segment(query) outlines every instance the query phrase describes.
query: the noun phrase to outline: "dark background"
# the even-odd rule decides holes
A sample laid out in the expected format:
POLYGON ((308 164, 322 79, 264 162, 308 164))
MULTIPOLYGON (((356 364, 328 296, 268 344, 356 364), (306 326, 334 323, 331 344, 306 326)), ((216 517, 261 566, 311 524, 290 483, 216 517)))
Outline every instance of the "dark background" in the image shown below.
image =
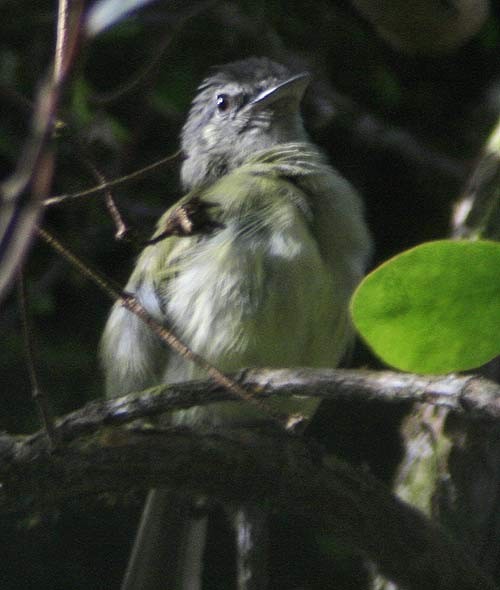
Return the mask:
MULTIPOLYGON (((157 2, 83 47, 66 89, 59 114, 66 124, 55 139, 58 156, 52 194, 75 192, 97 184, 81 156, 84 151, 109 180, 131 172, 176 151, 179 131, 196 88, 210 66, 253 55, 264 55, 313 72, 315 79, 305 99, 304 113, 310 134, 328 153, 333 163, 364 195, 368 219, 376 244, 374 265, 415 244, 448 235, 451 212, 499 110, 500 7, 494 2, 491 16, 479 34, 449 56, 408 57, 389 48, 346 0, 309 2, 277 0, 245 2, 157 2)), ((3 589, 117 589, 143 496, 133 490, 123 495, 78 499, 56 508, 4 517, 0 529, 0 583, 3 589)), ((41 383, 59 415, 102 395, 102 381, 96 351, 110 301, 42 243, 35 242, 25 266, 29 303, 37 344, 37 367, 41 383)), ((56 18, 54 2, 11 0, 0 4, 0 169, 4 177, 12 171, 29 129, 32 101, 52 57, 56 18)), ((114 229, 99 194, 48 209, 43 223, 77 254, 123 285, 133 265, 136 247, 114 241, 114 229)), ((0 428, 16 434, 38 429, 25 362, 15 290, 0 306, 0 428)), ((380 478, 391 478, 390 457, 396 457, 394 419, 377 408, 348 408, 318 426, 320 432, 334 431, 335 441, 350 459, 368 465, 380 478), (385 434, 373 441, 372 428, 385 434)), ((177 160, 131 183, 121 185, 112 192, 128 222, 142 234, 149 235, 159 214, 180 196, 177 160)), ((304 551, 296 549, 293 534, 281 539, 277 533, 276 544, 287 548, 289 570, 303 568, 304 551)), ((378 365, 362 347, 355 356, 355 364, 378 365)), ((325 565, 321 558, 308 556, 319 578, 325 565)), ((220 578, 212 587, 223 590, 220 578)))

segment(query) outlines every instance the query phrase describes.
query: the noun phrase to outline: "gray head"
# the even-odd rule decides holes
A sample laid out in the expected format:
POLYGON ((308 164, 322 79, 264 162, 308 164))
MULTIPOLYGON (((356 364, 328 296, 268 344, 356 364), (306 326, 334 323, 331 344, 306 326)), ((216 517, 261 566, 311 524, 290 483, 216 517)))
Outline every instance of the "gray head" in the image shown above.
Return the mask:
POLYGON ((181 173, 184 188, 190 189, 204 182, 211 182, 240 165, 254 152, 280 143, 306 140, 306 136, 300 114, 300 103, 310 78, 308 74, 293 75, 287 68, 268 59, 255 57, 218 67, 214 73, 203 81, 193 102, 181 135, 183 152, 185 157, 181 173))

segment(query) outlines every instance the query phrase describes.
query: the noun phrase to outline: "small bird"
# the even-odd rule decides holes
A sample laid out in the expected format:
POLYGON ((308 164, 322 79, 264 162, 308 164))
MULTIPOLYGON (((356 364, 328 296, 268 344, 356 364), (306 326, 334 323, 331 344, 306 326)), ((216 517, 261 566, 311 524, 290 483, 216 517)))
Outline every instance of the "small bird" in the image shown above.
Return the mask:
MULTIPOLYGON (((184 158, 180 176, 187 195, 164 214, 149 245, 144 249, 126 286, 152 316, 179 336, 192 350, 223 371, 232 372, 246 367, 337 366, 353 344, 353 332, 348 313, 348 300, 367 267, 372 243, 364 220, 361 202, 355 190, 328 162, 321 150, 307 137, 300 111, 302 98, 311 78, 307 73, 292 74, 289 69, 266 58, 253 57, 216 68, 200 85, 180 137, 184 158), (181 212, 188 228, 166 234, 181 212), (190 206, 197 210, 196 220, 189 217, 190 206)), ((101 348, 108 397, 122 395, 163 383, 171 383, 203 377, 200 368, 169 350, 137 317, 116 303, 105 326, 101 348)), ((185 551, 193 561, 175 566, 173 581, 165 582, 166 568, 158 565, 161 547, 173 527, 167 502, 176 502, 163 489, 150 492, 123 590, 199 590, 200 565, 194 565, 194 553, 199 559, 202 549, 185 551), (153 572, 155 563, 163 573, 153 572)), ((216 403, 171 413, 170 422, 200 428, 215 428, 226 425, 249 424, 268 419, 259 408, 241 401, 216 403)), ((318 403, 297 398, 284 411, 310 415, 318 403)), ((176 546, 186 545, 186 535, 176 546)))

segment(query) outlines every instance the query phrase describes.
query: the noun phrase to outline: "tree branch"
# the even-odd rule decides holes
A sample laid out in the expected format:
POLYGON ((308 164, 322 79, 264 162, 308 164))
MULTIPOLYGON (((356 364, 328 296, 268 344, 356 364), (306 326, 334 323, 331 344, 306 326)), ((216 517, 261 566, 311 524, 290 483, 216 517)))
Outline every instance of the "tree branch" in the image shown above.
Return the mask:
POLYGON ((479 159, 469 179, 459 200, 455 205, 452 219, 453 237, 460 238, 476 239, 480 238, 496 240, 500 240, 500 125, 500 117, 490 134, 479 159))
MULTIPOLYGON (((124 426, 123 422, 169 409, 230 398, 231 394, 212 383, 196 382, 169 386, 105 402, 95 402, 61 419, 57 427, 65 444, 51 453, 45 436, 38 433, 30 437, 0 437, 0 477, 2 481, 1 510, 5 511, 54 503, 65 497, 134 488, 167 487, 181 493, 206 495, 225 503, 266 503, 274 511, 285 512, 307 521, 322 536, 326 535, 375 562, 383 574, 408 590, 493 590, 494 586, 471 561, 459 545, 417 511, 400 501, 371 476, 332 458, 324 460, 318 448, 277 428, 223 429, 212 432, 199 432, 184 428, 156 429, 124 426)), ((334 398, 360 397, 398 403, 400 399, 444 404, 475 419, 493 420, 498 414, 499 387, 485 380, 474 377, 438 377, 426 379, 405 374, 303 369, 275 371, 249 371, 244 380, 246 387, 259 388, 261 397, 299 393, 334 398)))
MULTIPOLYGON (((377 400, 388 403, 416 402, 445 407, 458 414, 466 414, 469 420, 492 422, 500 420, 500 385, 477 375, 424 376, 388 371, 298 368, 294 369, 256 369, 244 371, 234 379, 257 399, 263 400, 278 396, 302 395, 334 400, 377 400)), ((230 393, 224 386, 211 381, 193 381, 179 384, 157 386, 139 394, 135 393, 105 401, 97 400, 57 421, 60 435, 65 441, 92 431, 104 424, 116 425, 178 409, 220 401, 235 400, 235 395, 230 393)))
POLYGON ((74 193, 58 195, 45 199, 43 205, 47 207, 61 203, 65 201, 72 200, 100 193, 125 183, 134 181, 148 174, 155 169, 173 161, 179 157, 180 150, 147 166, 118 178, 105 182, 91 188, 74 193))
POLYGON ((54 155, 48 145, 53 131, 63 87, 75 56, 80 33, 81 16, 83 11, 83 1, 79 0, 69 6, 67 0, 60 0, 59 5, 56 46, 53 71, 40 88, 34 108, 31 133, 24 146, 13 173, 0 183, 0 294, 6 291, 21 264, 33 237, 36 224, 40 218, 43 200, 49 191, 54 163, 54 155))

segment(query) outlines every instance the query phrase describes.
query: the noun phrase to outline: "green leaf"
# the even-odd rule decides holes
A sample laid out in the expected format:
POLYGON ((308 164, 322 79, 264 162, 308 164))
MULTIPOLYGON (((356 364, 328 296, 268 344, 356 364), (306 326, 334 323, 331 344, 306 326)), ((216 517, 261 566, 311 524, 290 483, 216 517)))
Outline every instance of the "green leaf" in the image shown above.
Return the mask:
POLYGON ((465 370, 479 366, 500 354, 500 243, 485 241, 437 241, 423 244, 390 259, 366 277, 355 292, 351 304, 353 321, 360 334, 383 361, 399 369, 421 373, 442 373, 465 370))

